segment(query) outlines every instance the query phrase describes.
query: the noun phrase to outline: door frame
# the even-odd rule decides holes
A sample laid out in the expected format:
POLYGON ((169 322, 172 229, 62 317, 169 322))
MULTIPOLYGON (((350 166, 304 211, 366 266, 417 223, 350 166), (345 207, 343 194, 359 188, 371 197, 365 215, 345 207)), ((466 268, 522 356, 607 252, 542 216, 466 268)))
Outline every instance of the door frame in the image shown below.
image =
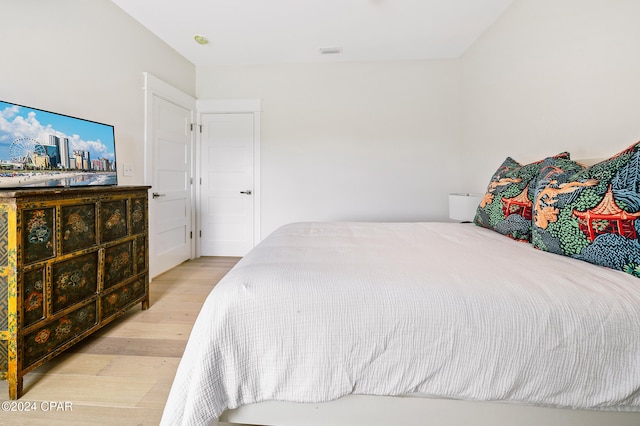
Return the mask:
MULTIPOLYGON (((154 164, 153 140, 155 133, 153 110, 154 112, 154 98, 160 98, 191 111, 191 122, 194 124, 197 112, 196 99, 147 72, 143 72, 145 97, 144 112, 144 180, 146 185, 153 186, 154 164)), ((189 161, 189 172, 191 182, 189 192, 191 209, 191 217, 186 221, 192 236, 196 217, 195 207, 196 209, 195 192, 193 183, 194 169, 194 149, 196 132, 192 131, 190 140, 191 148, 191 157, 189 161)), ((159 268, 151 263, 151 254, 154 249, 155 236, 153 230, 157 225, 153 214, 149 214, 149 229, 150 279, 159 274, 159 268)), ((190 251, 190 260, 196 257, 196 238, 191 238, 190 251)), ((147 203, 151 204, 151 192, 147 203)))
MULTIPOLYGON (((249 113, 253 114, 254 134, 253 157, 253 194, 254 198, 253 209, 253 247, 262 240, 261 231, 261 210, 260 139, 260 123, 262 107, 262 99, 205 99, 196 101, 197 108, 198 123, 200 131, 197 132, 196 141, 195 158, 200 158, 202 147, 202 134, 201 130, 202 122, 202 115, 207 114, 218 114, 249 113)), ((195 192, 196 207, 195 209, 198 213, 196 216, 196 226, 198 230, 198 235, 196 247, 196 256, 201 257, 201 213, 202 199, 201 192, 202 172, 200 163, 196 161, 195 167, 196 173, 196 180, 198 189, 195 192)))

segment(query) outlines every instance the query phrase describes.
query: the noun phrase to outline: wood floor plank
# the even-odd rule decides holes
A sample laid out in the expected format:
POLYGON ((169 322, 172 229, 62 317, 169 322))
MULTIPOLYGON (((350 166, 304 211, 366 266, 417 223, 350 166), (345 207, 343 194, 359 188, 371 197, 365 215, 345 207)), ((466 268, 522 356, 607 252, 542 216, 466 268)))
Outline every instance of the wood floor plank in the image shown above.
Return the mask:
POLYGON ((183 339, 178 340, 166 339, 143 339, 123 337, 118 337, 102 336, 98 339, 94 339, 81 346, 70 349, 70 352, 75 352, 87 354, 111 354, 116 353, 122 356, 127 355, 165 357, 181 358, 187 341, 183 339))
POLYGON ((74 406, 86 405, 118 408, 123 407, 135 407, 153 387, 157 381, 157 378, 91 376, 80 374, 76 375, 72 374, 43 374, 31 381, 25 388, 25 395, 19 400, 23 403, 28 402, 36 402, 40 405, 43 401, 60 402, 67 402, 74 406))
POLYGON ((190 305, 188 308, 184 306, 177 306, 181 309, 177 309, 169 313, 162 312, 157 309, 148 311, 143 315, 136 317, 136 321, 139 321, 143 323, 153 323, 157 324, 172 323, 176 323, 193 324, 197 316, 197 312, 194 312, 194 308, 198 310, 202 307, 202 303, 190 305))
POLYGON ((132 321, 130 317, 128 321, 119 321, 115 323, 106 331, 100 335, 103 336, 149 339, 187 339, 191 331, 193 324, 163 323, 161 327, 153 323, 132 321))
MULTIPOLYGON (((139 307, 135 307, 107 326, 61 355, 27 374, 24 379, 25 394, 19 401, 37 409, 29 411, 4 411, 0 413, 0 425, 54 425, 158 425, 169 391, 193 324, 206 297, 213 287, 240 258, 208 257, 188 261, 154 279, 150 286, 150 309, 143 311, 139 307)), ((8 386, 6 381, 0 381, 0 401, 8 400, 8 386)))

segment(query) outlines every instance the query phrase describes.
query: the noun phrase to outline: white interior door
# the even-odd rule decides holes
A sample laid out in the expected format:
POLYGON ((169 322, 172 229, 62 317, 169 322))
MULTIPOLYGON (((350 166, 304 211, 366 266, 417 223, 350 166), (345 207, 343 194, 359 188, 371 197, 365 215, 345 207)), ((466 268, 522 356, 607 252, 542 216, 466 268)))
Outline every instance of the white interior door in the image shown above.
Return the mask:
POLYGON ((150 233, 149 238, 150 272, 153 277, 193 257, 192 228, 192 174, 193 165, 192 156, 193 136, 192 125, 195 112, 195 101, 187 96, 158 80, 153 80, 150 86, 148 77, 147 86, 147 134, 149 139, 146 143, 148 167, 147 178, 152 187, 149 205, 150 233))
POLYGON ((215 113, 201 115, 202 126, 200 158, 201 182, 201 212, 200 224, 201 228, 200 253, 204 256, 243 256, 254 247, 256 194, 256 189, 254 172, 256 160, 254 156, 255 130, 253 113, 215 113))

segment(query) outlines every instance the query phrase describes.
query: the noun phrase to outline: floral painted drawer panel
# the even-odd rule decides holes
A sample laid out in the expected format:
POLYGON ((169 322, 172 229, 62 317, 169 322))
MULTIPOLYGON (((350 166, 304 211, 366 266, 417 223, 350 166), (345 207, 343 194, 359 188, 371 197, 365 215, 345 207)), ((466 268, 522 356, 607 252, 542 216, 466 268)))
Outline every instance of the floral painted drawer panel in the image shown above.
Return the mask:
POLYGON ((111 187, 42 188, 34 189, 0 190, 0 380, 8 380, 9 398, 16 399, 23 395, 23 376, 70 347, 122 314, 139 302, 145 310, 149 307, 148 213, 148 186, 131 187, 115 186, 111 187))
POLYGON ((147 268, 146 262, 147 258, 146 245, 146 240, 145 235, 136 239, 135 252, 136 274, 146 270, 147 268))
POLYGON ((55 252, 55 246, 54 242, 55 234, 55 225, 54 221, 55 215, 55 208, 41 208, 43 209, 25 210, 22 215, 23 227, 22 233, 23 237, 23 249, 24 263, 27 264, 54 257, 55 252))
POLYGON ((104 287, 106 289, 107 289, 133 276, 133 241, 128 241, 105 249, 104 287))
POLYGON ((62 239, 61 237, 62 252, 67 253, 91 247, 97 244, 96 237, 96 203, 93 204, 61 206, 61 213, 62 239))
POLYGON ((26 327, 33 324, 38 321, 44 319, 45 315, 44 306, 45 276, 46 269, 43 267, 23 273, 23 289, 22 293, 24 301, 23 302, 23 325, 26 327))
POLYGON ((95 301, 60 318, 37 330, 25 335, 24 340, 24 363, 23 367, 27 367, 47 354, 56 349, 62 346, 93 327, 97 324, 97 310, 95 301))
POLYGON ((128 231, 127 226, 127 200, 119 200, 115 201, 110 201, 101 203, 100 223, 101 239, 102 242, 106 242, 113 241, 126 236, 128 231))
POLYGON ((52 287, 51 295, 52 299, 51 303, 54 314, 65 308, 83 300, 97 293, 98 252, 94 252, 57 263, 52 264, 52 287))
POLYGON ((132 202, 131 225, 133 234, 139 234, 144 232, 146 227, 147 219, 147 198, 139 198, 137 199, 133 199, 132 202))
POLYGON ((131 283, 123 286, 102 297, 102 320, 107 319, 128 305, 141 297, 145 294, 145 283, 143 279, 138 279, 131 283))

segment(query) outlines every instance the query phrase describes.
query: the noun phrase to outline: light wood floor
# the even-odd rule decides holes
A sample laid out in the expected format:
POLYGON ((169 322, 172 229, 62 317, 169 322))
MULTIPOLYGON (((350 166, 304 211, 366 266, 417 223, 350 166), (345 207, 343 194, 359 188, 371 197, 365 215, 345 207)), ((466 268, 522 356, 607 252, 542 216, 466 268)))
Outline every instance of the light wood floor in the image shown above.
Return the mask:
MULTIPOLYGON (((150 285, 151 307, 143 312, 140 307, 135 307, 118 319, 68 351, 26 375, 24 384, 25 394, 19 401, 36 411, 22 412, 9 412, 0 410, 0 425, 158 425, 178 365, 194 322, 205 298, 213 287, 239 259, 219 257, 215 258, 202 258, 187 262, 155 278, 150 285), (49 402, 62 403, 58 412, 58 405, 51 406, 49 402)), ((6 381, 0 381, 0 401, 8 400, 8 387, 6 381)))

